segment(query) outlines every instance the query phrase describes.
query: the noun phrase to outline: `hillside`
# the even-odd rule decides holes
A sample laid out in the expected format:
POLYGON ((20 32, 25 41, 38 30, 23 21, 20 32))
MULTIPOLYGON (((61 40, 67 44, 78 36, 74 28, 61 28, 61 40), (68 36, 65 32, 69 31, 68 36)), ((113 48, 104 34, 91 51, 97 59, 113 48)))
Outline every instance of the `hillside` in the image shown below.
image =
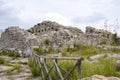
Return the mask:
POLYGON ((43 21, 45 22, 39 23, 31 28, 32 29, 26 30, 28 31, 18 28, 20 27, 15 26, 7 28, 1 35, 0 42, 0 49, 4 49, 3 48, 10 50, 15 50, 22 53, 19 53, 23 56, 27 56, 30 55, 29 52, 29 46, 38 47, 42 47, 42 49, 44 49, 48 51, 51 48, 53 48, 55 52, 58 52, 68 48, 68 47, 72 48, 73 46, 77 44, 82 45, 90 45, 97 46, 95 45, 105 44, 109 45, 114 43, 114 34, 105 30, 96 29, 92 27, 86 27, 86 30, 84 34, 80 29, 73 27, 64 26, 59 24, 55 22, 47 21, 43 21))
MULTIPOLYGON (((40 80, 39 76, 40 74, 38 70, 37 71, 35 66, 34 69, 28 60, 29 59, 32 57, 31 47, 37 55, 49 57, 83 57, 84 59, 82 62, 82 67, 83 75, 82 73, 83 80, 88 80, 92 79, 97 80, 119 80, 120 74, 120 39, 117 35, 105 30, 101 29, 96 29, 93 27, 87 26, 85 32, 75 27, 68 26, 64 26, 55 22, 48 21, 44 21, 41 23, 39 23, 27 30, 22 29, 17 26, 12 26, 6 29, 5 30, 1 35, 0 40, 0 65, 1 63, 0 70, 0 80, 10 80, 10 78, 13 80, 40 80), (106 76, 108 77, 103 77, 106 76)), ((60 61, 59 64, 60 65, 62 64, 65 69, 65 70, 69 69, 69 66, 73 66, 74 62, 67 62, 67 65, 65 61, 60 61)), ((74 74, 72 79, 77 76, 76 72, 72 72, 74 74)), ((52 72, 51 75, 53 75, 52 72)))

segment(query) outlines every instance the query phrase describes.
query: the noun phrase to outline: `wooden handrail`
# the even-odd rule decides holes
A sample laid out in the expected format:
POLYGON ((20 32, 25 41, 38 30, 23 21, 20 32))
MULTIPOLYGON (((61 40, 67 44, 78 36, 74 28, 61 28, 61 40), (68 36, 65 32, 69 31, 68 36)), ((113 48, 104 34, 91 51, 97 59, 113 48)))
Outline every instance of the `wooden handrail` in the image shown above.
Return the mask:
POLYGON ((78 71, 79 77, 80 79, 82 77, 82 73, 81 64, 82 66, 81 61, 84 59, 81 57, 76 57, 78 58, 72 57, 51 57, 36 55, 38 54, 34 53, 33 49, 31 50, 32 54, 31 56, 32 62, 33 62, 37 63, 33 65, 36 67, 38 66, 40 69, 42 75, 40 76, 42 79, 43 80, 53 80, 50 74, 51 71, 55 69, 56 79, 57 80, 68 80, 69 76, 70 77, 72 76, 70 74, 74 71, 72 70, 76 70, 74 69, 78 67, 78 71), (70 60, 76 61, 75 65, 73 65, 73 66, 67 73, 65 70, 66 74, 66 75, 63 76, 62 72, 60 72, 64 70, 63 68, 62 70, 58 63, 59 60, 67 60, 65 61, 70 60), (53 64, 50 66, 48 66, 47 61, 51 61, 53 64))

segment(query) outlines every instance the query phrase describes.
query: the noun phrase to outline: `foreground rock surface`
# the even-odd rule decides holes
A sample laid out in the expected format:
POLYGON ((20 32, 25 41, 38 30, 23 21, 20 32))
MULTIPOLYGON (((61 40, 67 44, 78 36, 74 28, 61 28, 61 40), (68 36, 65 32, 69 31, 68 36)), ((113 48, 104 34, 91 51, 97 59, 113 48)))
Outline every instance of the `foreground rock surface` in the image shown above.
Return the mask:
POLYGON ((0 65, 0 80, 39 80, 39 78, 33 78, 32 74, 30 70, 30 67, 28 65, 28 58, 17 58, 13 59, 12 57, 4 56, 0 56, 0 57, 5 59, 7 61, 9 61, 7 62, 11 65, 10 66, 6 65, 0 65), (12 71, 8 73, 8 71, 12 70, 14 67, 14 65, 18 65, 20 67, 20 71, 16 70, 18 69, 12 71))
POLYGON ((100 75, 93 75, 92 77, 84 78, 80 80, 120 80, 120 78, 116 77, 107 77, 100 75))

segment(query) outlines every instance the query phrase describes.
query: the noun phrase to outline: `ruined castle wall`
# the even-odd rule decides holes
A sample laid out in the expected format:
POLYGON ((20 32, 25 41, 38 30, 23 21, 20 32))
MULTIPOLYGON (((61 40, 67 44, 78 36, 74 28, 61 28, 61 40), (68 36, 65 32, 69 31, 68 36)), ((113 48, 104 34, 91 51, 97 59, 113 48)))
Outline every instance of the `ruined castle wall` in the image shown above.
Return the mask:
POLYGON ((63 26, 54 22, 49 21, 45 21, 41 23, 39 23, 32 28, 31 29, 35 34, 40 35, 48 33, 52 31, 57 31, 64 28, 63 26))
POLYGON ((111 44, 113 41, 113 34, 112 33, 105 30, 100 29, 96 29, 92 27, 86 27, 86 37, 88 41, 86 42, 88 42, 95 45, 100 44, 111 44))

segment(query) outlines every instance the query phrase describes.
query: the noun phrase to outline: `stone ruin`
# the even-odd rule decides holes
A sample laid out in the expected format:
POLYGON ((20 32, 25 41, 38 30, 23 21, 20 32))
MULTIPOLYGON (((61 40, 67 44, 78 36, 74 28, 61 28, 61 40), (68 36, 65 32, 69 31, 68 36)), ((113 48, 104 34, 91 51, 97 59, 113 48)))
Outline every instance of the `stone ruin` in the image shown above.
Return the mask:
POLYGON ((33 27, 31 28, 32 32, 38 35, 40 35, 48 33, 52 31, 57 31, 64 28, 65 27, 55 22, 50 23, 52 22, 50 21, 45 21, 41 23, 39 23, 33 27))
POLYGON ((47 21, 43 21, 45 22, 39 23, 30 29, 31 32, 32 30, 32 33, 29 32, 19 28, 20 27, 15 27, 17 26, 7 28, 1 35, 0 42, 0 49, 4 49, 3 48, 11 50, 17 50, 20 54, 22 56, 29 56, 30 54, 30 46, 35 47, 42 47, 44 49, 48 50, 50 48, 54 48, 55 51, 60 51, 69 47, 74 47, 74 44, 91 45, 95 45, 93 46, 103 43, 111 44, 113 41, 113 37, 112 39, 113 34, 112 33, 105 30, 96 29, 92 27, 86 27, 86 31, 85 33, 80 30, 80 29, 73 27, 64 26, 59 24, 55 22, 47 21), (50 44, 45 44, 46 39, 47 40, 48 40, 50 44))
POLYGON ((88 26, 86 28, 86 34, 85 32, 86 36, 86 37, 89 43, 88 44, 98 45, 99 44, 112 44, 114 42, 113 39, 113 34, 112 33, 107 31, 107 30, 100 29, 96 29, 92 27, 88 26))

